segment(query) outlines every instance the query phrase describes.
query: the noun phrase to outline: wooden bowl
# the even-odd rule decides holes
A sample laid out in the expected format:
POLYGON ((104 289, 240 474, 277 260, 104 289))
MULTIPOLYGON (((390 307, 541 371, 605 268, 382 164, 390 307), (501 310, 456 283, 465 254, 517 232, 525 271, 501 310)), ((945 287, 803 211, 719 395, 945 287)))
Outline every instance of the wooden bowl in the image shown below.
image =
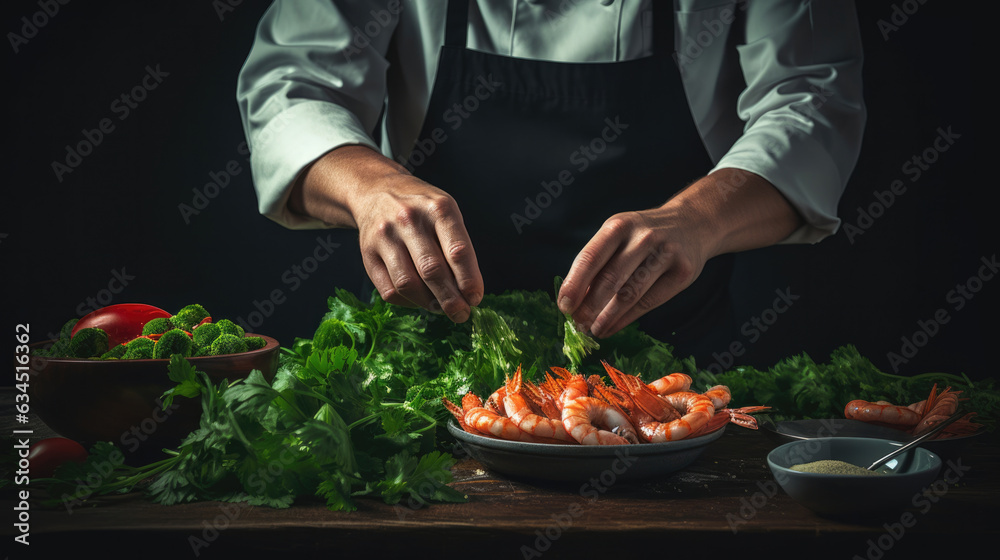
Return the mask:
MULTIPOLYGON (((32 356, 29 392, 31 411, 53 430, 88 447, 99 441, 109 441, 120 447, 130 465, 163 458, 163 448, 174 449, 191 432, 198 427, 201 414, 201 398, 176 397, 166 410, 162 409, 160 399, 164 392, 177 384, 168 378, 168 359, 114 360, 100 360, 42 357, 32 356)), ((272 380, 278 366, 279 344, 276 339, 254 333, 268 341, 264 348, 237 354, 186 358, 197 370, 205 372, 214 384, 246 378, 253 369, 259 370, 268 381, 272 380)), ((53 341, 36 344, 43 347, 53 341)))

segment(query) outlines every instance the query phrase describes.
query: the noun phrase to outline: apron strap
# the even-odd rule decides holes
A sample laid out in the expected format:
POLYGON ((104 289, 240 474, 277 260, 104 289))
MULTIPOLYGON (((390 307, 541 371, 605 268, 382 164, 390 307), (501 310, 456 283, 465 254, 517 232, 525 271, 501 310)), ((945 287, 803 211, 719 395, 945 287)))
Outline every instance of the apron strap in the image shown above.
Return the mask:
POLYGON ((444 45, 450 47, 465 48, 467 41, 468 18, 469 8, 469 0, 448 0, 447 14, 444 45))
POLYGON ((675 54, 674 39, 674 25, 673 10, 661 3, 659 9, 655 8, 656 1, 650 1, 650 7, 653 13, 653 54, 656 56, 667 57, 671 57, 675 54))

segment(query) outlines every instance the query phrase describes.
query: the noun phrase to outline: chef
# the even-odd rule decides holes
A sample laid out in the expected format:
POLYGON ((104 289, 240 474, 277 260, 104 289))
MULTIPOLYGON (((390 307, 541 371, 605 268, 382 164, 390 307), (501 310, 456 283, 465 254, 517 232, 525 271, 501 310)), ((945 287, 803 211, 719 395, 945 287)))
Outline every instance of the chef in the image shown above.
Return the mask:
POLYGON ((553 278, 564 277, 556 297, 560 308, 597 337, 607 337, 640 318, 644 329, 693 353, 725 345, 733 324, 728 290, 734 253, 781 243, 815 243, 838 230, 837 204, 858 156, 865 118, 861 81, 862 51, 852 0, 560 0, 449 0, 375 1, 277 0, 264 15, 238 83, 238 101, 252 154, 252 168, 261 213, 289 228, 347 227, 358 230, 361 255, 370 280, 386 302, 427 308, 464 322, 485 293, 510 289, 553 290, 553 278))

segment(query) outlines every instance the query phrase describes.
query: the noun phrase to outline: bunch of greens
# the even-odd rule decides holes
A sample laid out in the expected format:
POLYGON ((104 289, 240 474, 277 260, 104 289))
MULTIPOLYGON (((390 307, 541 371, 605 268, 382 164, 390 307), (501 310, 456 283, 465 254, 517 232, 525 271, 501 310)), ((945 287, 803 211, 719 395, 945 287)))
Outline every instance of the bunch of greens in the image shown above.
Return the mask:
MULTIPOLYGON (((828 363, 817 363, 805 354, 791 357, 766 370, 742 366, 718 375, 698 368, 692 358, 678 359, 670 345, 651 337, 633 325, 597 344, 560 312, 549 293, 518 291, 486 296, 467 323, 457 325, 443 316, 384 303, 375 292, 366 304, 346 290, 337 290, 312 338, 299 338, 282 351, 279 368, 270 382, 257 370, 243 380, 215 385, 178 355, 170 358, 169 375, 178 384, 165 395, 165 407, 178 398, 200 399, 203 411, 200 425, 164 460, 138 468, 119 463, 94 494, 128 490, 155 474, 145 491, 163 505, 209 499, 286 507, 299 497, 317 496, 332 510, 353 510, 358 497, 377 497, 388 503, 462 501, 464 496, 448 486, 454 459, 446 451, 444 421, 451 417, 441 403, 442 396, 457 403, 467 391, 485 397, 494 392, 519 365, 526 379, 537 379, 551 366, 567 367, 586 375, 604 373, 600 360, 650 381, 675 371, 693 375, 695 391, 725 383, 733 393, 732 406, 768 405, 779 418, 841 417, 845 403, 857 398, 905 403, 923 399, 934 381, 963 391, 983 419, 995 417, 1000 409, 1000 395, 991 381, 975 384, 963 376, 932 374, 910 378, 886 375, 849 345, 834 351, 828 363)), ((107 465, 112 446, 106 443, 95 447, 85 465, 68 464, 52 482, 52 495, 74 498, 78 480, 97 465, 107 465)))
POLYGON ((716 384, 729 386, 733 396, 733 407, 757 404, 771 406, 775 419, 830 418, 842 418, 846 404, 852 400, 884 401, 903 406, 926 399, 933 386, 937 384, 938 392, 948 387, 955 391, 962 391, 963 409, 977 412, 976 421, 992 425, 1000 414, 1000 391, 992 378, 974 382, 962 374, 928 373, 907 377, 890 374, 880 370, 851 344, 834 349, 826 363, 815 362, 809 355, 804 353, 787 358, 767 369, 760 369, 744 366, 719 374, 698 370, 694 376, 696 385, 706 387, 716 384))
MULTIPOLYGON (((164 408, 181 398, 201 399, 201 424, 165 459, 139 468, 108 460, 115 449, 109 442, 94 447, 87 462, 58 471, 49 488, 51 495, 76 501, 90 496, 131 490, 155 475, 144 491, 157 503, 173 504, 199 500, 217 500, 286 507, 299 497, 318 496, 331 510, 353 510, 359 496, 377 497, 388 503, 462 501, 466 497, 449 486, 454 458, 443 451, 441 421, 449 415, 441 404, 441 396, 456 398, 468 391, 493 391, 508 376, 520 355, 537 355, 534 370, 557 358, 565 342, 555 336, 562 318, 545 294, 518 294, 494 299, 509 313, 545 314, 546 321, 516 334, 501 315, 487 306, 476 310, 470 323, 459 326, 440 316, 387 304, 374 294, 368 305, 344 289, 328 300, 329 309, 311 339, 298 339, 282 352, 276 374, 270 382, 256 369, 241 381, 214 384, 180 355, 171 356, 168 376, 178 384, 164 395, 164 408), (115 466, 98 488, 86 488, 86 494, 77 496, 78 480, 93 468, 115 466)), ((578 334, 576 353, 583 355, 587 337, 578 334)))
POLYGON ((94 495, 131 490, 155 475, 144 491, 155 501, 166 505, 202 500, 219 500, 287 508, 298 498, 317 496, 332 510, 354 510, 357 496, 376 495, 388 503, 408 502, 463 501, 465 496, 445 485, 452 480, 450 469, 455 459, 435 449, 433 407, 420 390, 411 391, 409 380, 366 367, 355 349, 343 346, 314 352, 306 341, 290 351, 271 383, 256 369, 243 380, 215 385, 179 355, 170 358, 169 375, 178 384, 165 395, 164 407, 181 398, 200 398, 202 407, 200 426, 163 460, 137 468, 108 460, 115 450, 109 442, 96 445, 85 463, 61 466, 47 490, 62 501, 80 501, 94 495), (87 487, 80 496, 78 482, 97 469, 110 465, 115 467, 98 488, 87 487))
MULTIPOLYGON (((650 336, 634 324, 597 344, 588 339, 572 342, 577 336, 588 337, 578 331, 570 319, 561 315, 551 297, 543 292, 511 292, 484 300, 484 306, 494 310, 512 327, 519 341, 527 378, 532 379, 550 366, 559 365, 586 374, 605 374, 599 360, 606 360, 618 369, 650 381, 674 372, 682 372, 693 376, 693 390, 703 391, 715 385, 725 385, 731 389, 733 407, 760 405, 770 406, 773 419, 842 418, 846 404, 854 399, 879 400, 905 405, 926 399, 935 382, 939 392, 947 387, 961 392, 963 410, 977 412, 975 421, 992 427, 1000 415, 1000 391, 994 378, 973 381, 963 374, 929 373, 907 377, 884 373, 850 344, 832 350, 828 362, 817 362, 805 353, 793 355, 768 368, 740 366, 718 374, 698 367, 693 357, 679 357, 671 345, 650 336), (577 350, 557 348, 560 340, 572 345, 577 350)), ((504 380, 500 379, 481 391, 488 395, 504 380)))

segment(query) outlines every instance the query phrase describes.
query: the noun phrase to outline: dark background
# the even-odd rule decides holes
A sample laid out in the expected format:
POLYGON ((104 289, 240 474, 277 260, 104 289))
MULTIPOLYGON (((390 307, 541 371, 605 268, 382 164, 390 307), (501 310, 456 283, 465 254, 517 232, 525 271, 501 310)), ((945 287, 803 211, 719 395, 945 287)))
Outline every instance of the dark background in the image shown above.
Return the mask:
MULTIPOLYGON (((30 322, 33 340, 42 340, 95 300, 102 304, 144 301, 171 311, 191 302, 203 303, 216 318, 260 318, 255 330, 290 344, 295 336, 310 337, 335 286, 367 296, 367 285, 353 231, 288 231, 258 214, 235 96, 236 78, 267 2, 212 0, 179 3, 69 2, 28 37, 23 19, 42 11, 37 0, 4 2, 6 119, 8 176, 0 221, 0 258, 3 265, 2 329, 30 322), (51 166, 107 117, 116 127, 59 182, 51 166), (111 103, 140 83, 150 66, 168 74, 123 120, 111 103), (287 279, 316 249, 319 237, 340 246, 296 285, 287 279), (229 166, 231 171, 225 188, 205 188, 229 166), (178 205, 208 204, 185 220, 178 205), (27 38, 14 53, 11 32, 27 38), (278 289, 282 303, 261 305, 278 289), (127 286, 112 281, 118 273, 128 280, 127 286), (215 197, 196 200, 195 190, 215 197)), ((753 341, 746 332, 735 339, 746 349, 734 362, 762 367, 803 351, 823 362, 835 347, 852 343, 884 370, 910 375, 934 370, 989 377, 1000 281, 986 280, 974 298, 958 310, 947 294, 979 272, 982 258, 996 255, 996 237, 986 225, 991 215, 985 196, 993 182, 974 178, 971 169, 977 112, 971 106, 970 56, 982 46, 961 3, 859 1, 858 16, 866 48, 865 85, 869 117, 863 151, 840 208, 845 224, 868 226, 851 240, 844 231, 814 246, 781 246, 742 255, 734 289, 738 325, 756 316, 775 321, 753 341), (915 181, 902 165, 932 145, 940 127, 961 136, 915 181), (870 223, 859 221, 859 207, 867 208, 899 178, 907 190, 870 223), (889 360, 941 308, 948 321, 915 338, 922 345, 905 365, 889 360), (786 312, 770 316, 776 289, 799 296, 786 312), (893 23, 899 28, 884 35, 878 20, 893 23)), ((720 347, 717 364, 728 365, 720 347)))

